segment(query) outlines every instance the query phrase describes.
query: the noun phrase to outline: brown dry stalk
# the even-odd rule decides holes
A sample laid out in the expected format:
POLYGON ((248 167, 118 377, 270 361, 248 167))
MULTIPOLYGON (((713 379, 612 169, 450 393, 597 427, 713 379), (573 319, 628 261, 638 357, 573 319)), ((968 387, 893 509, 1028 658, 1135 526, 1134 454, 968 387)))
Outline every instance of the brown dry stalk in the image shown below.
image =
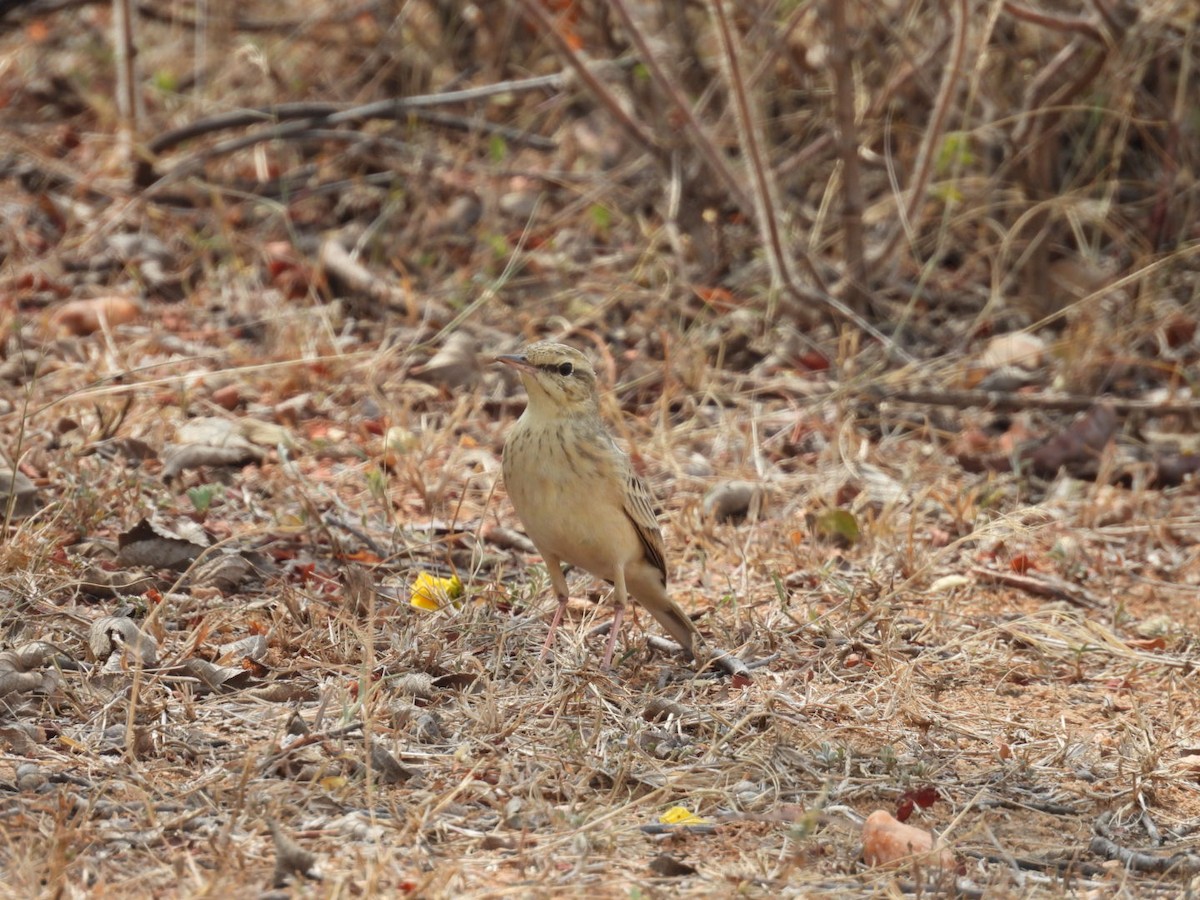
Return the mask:
POLYGON ((647 43, 639 25, 633 18, 623 0, 610 0, 612 7, 622 19, 627 31, 650 75, 665 97, 680 114, 694 139, 693 144, 703 157, 707 165, 722 182, 731 194, 735 204, 749 216, 755 213, 750 197, 731 167, 721 154, 696 117, 687 99, 674 81, 669 78, 647 43))
POLYGON ((1110 396, 1049 395, 970 390, 924 389, 899 389, 871 387, 864 394, 893 401, 959 408, 979 408, 1003 411, 1035 410, 1065 412, 1082 412, 1092 409, 1101 399, 1118 413, 1160 415, 1192 415, 1200 413, 1200 401, 1186 402, 1165 402, 1134 400, 1110 396))
MULTIPOLYGON (((775 286, 794 282, 789 254, 784 247, 777 213, 776 190, 761 144, 761 133, 741 70, 741 58, 743 54, 725 12, 724 0, 709 0, 710 12, 716 24, 722 48, 721 60, 734 107, 740 142, 754 186, 755 209, 758 226, 763 238, 775 286)), ((803 252, 798 252, 801 263, 812 282, 823 290, 823 281, 813 264, 803 252)))
POLYGON ((628 114, 616 96, 596 75, 592 69, 575 50, 539 0, 516 0, 523 15, 537 26, 538 32, 553 45, 558 55, 575 73, 586 88, 633 140, 658 160, 665 160, 666 153, 654 135, 628 114))
POLYGON ((1035 10, 1013 0, 1006 0, 1003 4, 1004 10, 1017 18, 1045 27, 1066 33, 1078 34, 1102 44, 1106 43, 1105 37, 1094 24, 1081 18, 1058 16, 1039 10, 1035 10))
POLYGON ((954 6, 954 36, 950 59, 946 65, 928 125, 924 133, 914 168, 915 172, 907 190, 907 198, 901 218, 901 226, 894 229, 890 238, 868 260, 868 271, 873 274, 879 271, 891 258, 904 234, 913 232, 933 168, 933 164, 949 114, 954 94, 960 79, 965 56, 970 16, 966 0, 957 0, 954 6))
POLYGON ((849 280, 847 297, 850 307, 861 313, 866 312, 866 296, 863 221, 864 201, 859 162, 854 90, 854 80, 846 18, 845 4, 840 0, 829 0, 827 7, 829 12, 831 40, 829 61, 834 85, 834 113, 837 126, 837 145, 841 168, 842 194, 842 224, 847 273, 849 280))

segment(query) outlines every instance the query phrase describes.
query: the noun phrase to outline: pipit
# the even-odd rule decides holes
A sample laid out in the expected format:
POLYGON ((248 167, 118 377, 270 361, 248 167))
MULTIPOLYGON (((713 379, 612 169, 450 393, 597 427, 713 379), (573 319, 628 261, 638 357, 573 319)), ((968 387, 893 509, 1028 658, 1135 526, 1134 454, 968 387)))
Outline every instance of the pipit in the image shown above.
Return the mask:
POLYGON ((595 370, 583 353, 557 342, 538 342, 515 355, 498 356, 497 361, 517 369, 529 396, 526 409, 509 434, 503 451, 503 473, 507 491, 526 532, 545 561, 558 603, 541 655, 547 654, 569 598, 562 565, 565 561, 613 584, 615 612, 601 666, 609 668, 627 597, 631 595, 652 614, 692 658, 703 640, 692 621, 667 594, 664 544, 649 492, 632 468, 629 458, 617 445, 601 420, 595 370))

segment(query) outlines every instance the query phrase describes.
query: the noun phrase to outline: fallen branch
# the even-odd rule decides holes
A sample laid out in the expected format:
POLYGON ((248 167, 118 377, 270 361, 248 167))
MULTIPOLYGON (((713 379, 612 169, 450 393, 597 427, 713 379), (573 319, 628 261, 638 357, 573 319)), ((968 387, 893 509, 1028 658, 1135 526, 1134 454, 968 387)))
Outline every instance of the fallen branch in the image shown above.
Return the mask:
POLYGON ((1193 875, 1200 872, 1200 856, 1191 853, 1179 852, 1163 855, 1129 849, 1117 843, 1108 826, 1111 817, 1111 812, 1101 817, 1095 825, 1096 834, 1089 843, 1089 850, 1098 856, 1119 861, 1126 869, 1144 873, 1158 874, 1193 875))
MULTIPOLYGON (((146 187, 164 177, 192 170, 199 163, 258 143, 288 138, 315 128, 359 123, 374 119, 394 119, 423 118, 437 124, 447 124, 448 120, 441 114, 427 112, 429 108, 466 103, 514 93, 563 88, 571 80, 567 72, 434 94, 389 99, 355 106, 335 103, 303 101, 224 113, 195 121, 160 134, 149 142, 146 148, 151 160, 143 160, 134 176, 138 187, 146 187), (160 155, 186 141, 213 133, 264 124, 272 126, 261 131, 235 139, 209 149, 195 159, 181 163, 164 176, 155 170, 155 161, 160 155)), ((524 136, 523 140, 533 146, 542 141, 540 149, 556 146, 549 139, 524 136)), ((504 133, 509 140, 518 133, 508 128, 504 133)), ((451 127, 461 127, 461 123, 455 120, 451 127)), ((479 122, 482 130, 487 123, 479 122)))
POLYGON ((1022 590, 1029 594, 1059 599, 1088 610, 1095 610, 1103 608, 1103 603, 1082 588, 1056 579, 1039 578, 980 567, 971 567, 971 573, 985 580, 1022 590))
POLYGON ((990 391, 926 389, 909 390, 872 387, 864 393, 877 399, 936 406, 946 406, 956 408, 982 408, 1006 412, 1031 410, 1069 412, 1084 412, 1093 408, 1102 400, 1116 412, 1123 414, 1140 413, 1154 415, 1192 415, 1200 413, 1200 401, 1168 402, 1133 400, 1103 396, 1028 394, 990 391))

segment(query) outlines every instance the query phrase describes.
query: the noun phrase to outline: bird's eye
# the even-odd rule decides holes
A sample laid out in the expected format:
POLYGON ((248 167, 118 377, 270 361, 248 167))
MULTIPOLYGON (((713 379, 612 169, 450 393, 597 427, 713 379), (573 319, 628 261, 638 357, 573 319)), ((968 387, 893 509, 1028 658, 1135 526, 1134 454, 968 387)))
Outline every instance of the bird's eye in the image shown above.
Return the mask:
POLYGON ((571 375, 573 372, 573 365, 569 362, 562 362, 557 368, 558 373, 562 376, 566 377, 571 375))

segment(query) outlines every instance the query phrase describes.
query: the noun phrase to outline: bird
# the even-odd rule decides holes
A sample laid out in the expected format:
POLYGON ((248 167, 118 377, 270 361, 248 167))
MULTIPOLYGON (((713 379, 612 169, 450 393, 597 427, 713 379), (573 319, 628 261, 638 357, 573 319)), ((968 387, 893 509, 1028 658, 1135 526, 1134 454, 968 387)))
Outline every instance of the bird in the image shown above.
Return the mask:
POLYGON ((517 354, 496 356, 496 361, 517 370, 529 397, 524 411, 508 434, 503 450, 502 473, 509 498, 527 534, 545 562, 558 603, 541 653, 545 659, 568 602, 568 588, 561 564, 576 566, 613 585, 614 614, 601 666, 609 669, 627 600, 631 596, 647 610, 681 646, 691 660, 704 641, 693 620, 668 596, 665 546, 650 492, 634 471, 629 457, 615 442, 601 418, 596 371, 587 357, 575 348, 549 340, 529 344, 517 354))

